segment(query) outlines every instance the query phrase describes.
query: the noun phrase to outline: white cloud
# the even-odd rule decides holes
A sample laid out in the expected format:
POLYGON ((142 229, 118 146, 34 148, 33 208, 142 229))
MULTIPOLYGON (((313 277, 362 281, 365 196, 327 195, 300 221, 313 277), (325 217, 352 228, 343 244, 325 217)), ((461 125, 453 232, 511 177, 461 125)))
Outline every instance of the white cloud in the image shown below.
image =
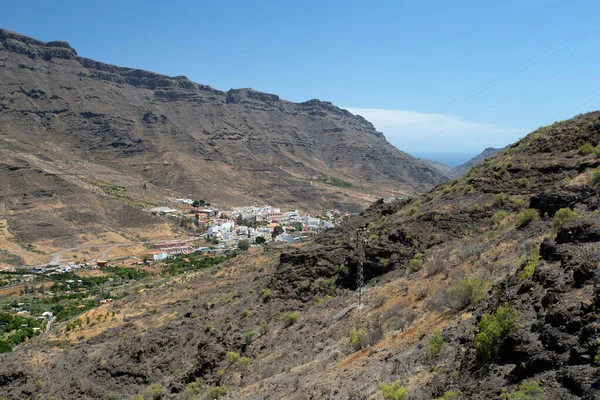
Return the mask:
POLYGON ((361 115, 373 124, 377 130, 383 132, 389 142, 404 151, 418 153, 478 153, 487 147, 502 147, 514 142, 525 135, 527 131, 523 129, 508 128, 485 123, 470 122, 453 115, 431 114, 405 110, 365 109, 361 108, 347 108, 351 113, 361 115))

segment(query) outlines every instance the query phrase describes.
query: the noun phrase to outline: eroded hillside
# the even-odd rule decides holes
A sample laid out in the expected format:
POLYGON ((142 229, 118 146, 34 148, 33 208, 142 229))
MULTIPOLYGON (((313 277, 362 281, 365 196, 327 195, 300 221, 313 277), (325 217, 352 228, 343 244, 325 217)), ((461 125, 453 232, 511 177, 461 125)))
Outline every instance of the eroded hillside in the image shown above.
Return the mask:
POLYGON ((208 398, 218 397, 262 399, 277 398, 304 399, 381 399, 385 390, 399 393, 406 390, 410 399, 454 398, 485 399, 528 393, 534 398, 593 399, 599 394, 598 372, 599 330, 598 260, 600 253, 600 215, 598 210, 600 179, 600 113, 591 113, 538 130, 470 172, 466 177, 443 184, 416 200, 391 203, 377 202, 364 212, 301 248, 257 248, 217 267, 195 273, 102 307, 96 313, 115 315, 93 326, 84 324, 68 332, 62 325, 1 357, 0 382, 9 399, 35 396, 63 398, 208 398), (368 282, 365 307, 355 310, 356 228, 367 228, 365 272, 368 282))

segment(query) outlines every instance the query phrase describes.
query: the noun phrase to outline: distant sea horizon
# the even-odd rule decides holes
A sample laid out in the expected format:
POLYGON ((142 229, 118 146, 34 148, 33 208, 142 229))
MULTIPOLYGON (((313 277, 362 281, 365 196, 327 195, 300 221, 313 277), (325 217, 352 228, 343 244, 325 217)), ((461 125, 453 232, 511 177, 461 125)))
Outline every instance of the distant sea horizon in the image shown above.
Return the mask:
POLYGON ((453 168, 462 164, 468 161, 479 154, 481 152, 465 152, 455 153, 451 152, 447 153, 439 152, 410 152, 408 153, 414 157, 440 162, 453 168))

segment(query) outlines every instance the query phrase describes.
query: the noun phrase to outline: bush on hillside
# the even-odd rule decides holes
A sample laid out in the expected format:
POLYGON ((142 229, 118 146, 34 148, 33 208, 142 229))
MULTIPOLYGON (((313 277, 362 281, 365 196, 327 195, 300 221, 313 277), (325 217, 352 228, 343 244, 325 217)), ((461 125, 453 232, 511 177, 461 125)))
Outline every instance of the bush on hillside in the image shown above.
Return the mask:
POLYGON ((501 210, 493 214, 492 218, 492 222, 497 226, 500 225, 501 221, 505 219, 507 214, 506 213, 506 212, 501 210))
POLYGON ((594 153, 594 146, 593 146, 589 143, 585 143, 579 147, 578 152, 579 155, 584 156, 591 154, 593 151, 594 153))
POLYGON ((516 320, 518 316, 518 312, 509 306, 507 302, 503 305, 498 307, 494 314, 484 314, 478 324, 478 332, 475 338, 475 347, 479 358, 483 361, 491 361, 496 355, 505 337, 517 328, 516 320))
POLYGON ((439 331, 434 332, 432 336, 428 340, 426 352, 427 352, 427 356, 430 361, 434 361, 440 353, 445 342, 444 341, 441 331, 437 330, 439 331))
POLYGON ((285 314, 284 314, 283 318, 285 327, 288 327, 295 324, 297 322, 298 316, 296 312, 289 312, 285 314))
POLYGON ((409 269, 411 272, 415 272, 421 269, 423 265, 424 261, 423 260, 423 254, 421 253, 416 253, 411 260, 409 264, 409 269))
POLYGON ((404 386, 400 384, 399 379, 389 384, 381 383, 380 386, 382 396, 384 400, 404 400, 408 398, 408 389, 404 386))
POLYGON ((534 221, 539 219, 540 217, 538 211, 535 209, 528 209, 523 212, 517 216, 516 222, 516 226, 519 227, 523 227, 534 221))
POLYGON ((475 276, 471 276, 460 281, 447 289, 446 294, 449 303, 452 308, 459 310, 473 304, 477 304, 485 295, 489 287, 488 283, 484 280, 475 276))
POLYGON ((554 220, 553 224, 555 228, 557 228, 561 227, 571 221, 575 220, 578 216, 578 214, 569 208, 561 208, 556 212, 554 216, 554 220))
POLYGON ((509 392, 504 389, 499 399, 506 400, 540 400, 545 399, 544 390, 540 386, 541 382, 538 380, 528 379, 530 380, 525 380, 520 383, 517 388, 509 392))

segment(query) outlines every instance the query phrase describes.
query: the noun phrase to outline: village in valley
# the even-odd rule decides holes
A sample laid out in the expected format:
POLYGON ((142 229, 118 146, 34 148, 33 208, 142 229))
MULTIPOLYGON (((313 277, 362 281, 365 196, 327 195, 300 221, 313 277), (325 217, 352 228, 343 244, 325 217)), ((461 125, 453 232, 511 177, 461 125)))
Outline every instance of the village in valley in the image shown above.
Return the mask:
MULTIPOLYGON (((314 216, 297 210, 287 211, 271 206, 245 206, 222 211, 204 200, 170 199, 169 206, 150 207, 145 211, 176 226, 180 236, 153 241, 147 239, 142 242, 97 244, 92 247, 85 245, 55 252, 47 264, 31 266, 17 265, 0 268, 0 351, 10 351, 33 336, 48 330, 55 324, 69 320, 101 305, 153 286, 169 284, 169 278, 213 266, 252 248, 266 245, 285 246, 309 240, 314 234, 333 227, 350 215, 333 209, 314 216), (76 258, 74 251, 90 254, 89 249, 97 249, 103 257, 76 258)), ((110 320, 110 316, 93 316, 98 320, 90 321, 88 316, 75 319, 70 329, 85 326, 91 326, 110 320)))

